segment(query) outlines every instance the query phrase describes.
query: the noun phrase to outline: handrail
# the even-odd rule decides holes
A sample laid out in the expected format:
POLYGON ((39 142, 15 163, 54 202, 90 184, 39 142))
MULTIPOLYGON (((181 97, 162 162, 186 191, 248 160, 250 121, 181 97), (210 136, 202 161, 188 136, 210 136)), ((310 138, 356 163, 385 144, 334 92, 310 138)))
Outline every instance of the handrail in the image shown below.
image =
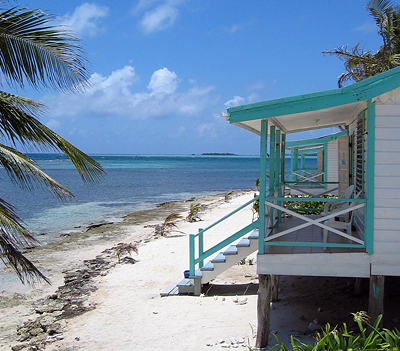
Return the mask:
MULTIPOLYGON (((255 197, 243 205, 226 215, 217 221, 205 228, 201 230, 203 233, 208 230, 220 223, 231 216, 238 212, 242 209, 246 207, 260 198, 257 196, 255 197)), ((196 238, 199 234, 200 234, 200 229, 198 234, 194 234, 196 238)))
POLYGON ((203 265, 203 261, 208 257, 224 247, 230 244, 234 241, 238 239, 252 230, 258 227, 259 223, 259 219, 246 226, 224 240, 210 248, 204 252, 203 246, 204 244, 204 240, 203 236, 206 231, 212 228, 225 220, 257 200, 259 200, 259 196, 255 196, 254 198, 239 207, 204 229, 200 228, 197 234, 189 234, 189 253, 190 277, 195 277, 195 268, 196 264, 199 264, 200 269, 203 265), (195 240, 198 236, 198 259, 195 258, 195 240))

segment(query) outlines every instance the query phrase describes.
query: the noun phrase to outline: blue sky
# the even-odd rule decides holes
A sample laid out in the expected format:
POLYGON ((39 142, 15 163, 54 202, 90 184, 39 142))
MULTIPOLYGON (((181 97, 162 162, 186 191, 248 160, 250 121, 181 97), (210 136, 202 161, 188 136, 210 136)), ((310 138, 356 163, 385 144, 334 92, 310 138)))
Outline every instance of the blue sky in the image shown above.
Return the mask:
MULTIPOLYGON (((34 98, 46 104, 50 108, 41 121, 88 154, 197 154, 205 152, 229 152, 245 155, 259 154, 259 137, 230 124, 220 114, 232 106, 336 88, 337 78, 343 71, 343 63, 337 58, 325 55, 321 52, 346 44, 351 46, 360 42, 363 48, 376 51, 381 44, 374 21, 365 8, 367 0, 289 0, 285 1, 267 0, 129 0, 87 2, 75 0, 64 1, 32 0, 27 6, 44 10, 56 17, 56 22, 70 27, 80 37, 90 63, 92 86, 83 94, 63 94, 46 90, 37 92, 26 89, 18 94, 34 98)), ((320 136, 314 131, 306 137, 320 136)))

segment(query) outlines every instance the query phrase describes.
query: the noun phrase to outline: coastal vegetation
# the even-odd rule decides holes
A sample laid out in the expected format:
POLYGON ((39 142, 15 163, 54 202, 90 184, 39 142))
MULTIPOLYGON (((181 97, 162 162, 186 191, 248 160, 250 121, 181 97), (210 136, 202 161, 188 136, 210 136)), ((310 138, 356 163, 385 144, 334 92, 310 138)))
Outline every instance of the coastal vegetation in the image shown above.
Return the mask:
MULTIPOLYGON (((71 91, 76 92, 83 91, 89 84, 89 73, 87 69, 87 61, 79 41, 71 31, 51 25, 52 17, 40 10, 21 7, 13 7, 8 9, 0 8, 0 69, 2 73, 2 87, 21 88, 28 86, 36 90, 45 89, 54 89, 62 92, 71 91)), ((29 191, 36 187, 47 188, 61 200, 74 197, 71 192, 41 170, 33 159, 22 153, 18 149, 35 151, 48 150, 63 153, 68 156, 84 181, 97 181, 104 173, 102 166, 39 121, 39 117, 46 112, 46 107, 39 102, 0 90, 0 163, 12 181, 23 189, 29 191)), ((0 256, 4 263, 12 267, 22 282, 33 284, 38 281, 49 281, 22 252, 23 248, 37 243, 17 215, 14 207, 4 199, 0 199, 0 256)))
POLYGON ((323 350, 327 351, 352 350, 399 350, 400 346, 400 331, 396 329, 394 330, 382 329, 378 328, 382 318, 381 314, 372 326, 369 322, 369 318, 365 312, 352 313, 359 330, 355 332, 350 331, 345 323, 340 327, 336 326, 333 328, 328 324, 321 331, 316 333, 315 342, 310 344, 303 343, 291 336, 291 348, 287 348, 275 335, 278 343, 270 350, 277 350, 286 351, 290 350, 301 351, 314 351, 323 350))
POLYGON ((373 17, 378 28, 378 34, 381 38, 383 43, 376 53, 369 50, 364 50, 359 43, 350 48, 346 45, 341 46, 332 50, 323 52, 337 57, 343 61, 346 72, 342 73, 338 78, 338 86, 341 87, 346 83, 352 81, 357 82, 396 67, 400 65, 400 6, 389 0, 370 0, 366 7, 369 14, 373 17))
POLYGON ((189 222, 195 222, 200 220, 200 218, 198 214, 201 208, 200 202, 195 204, 191 204, 189 211, 189 213, 186 219, 189 222))
POLYGON ((167 216, 162 224, 158 225, 155 226, 155 233, 156 235, 165 236, 171 232, 172 230, 179 231, 179 229, 176 223, 177 220, 182 219, 181 215, 177 213, 172 213, 167 216))

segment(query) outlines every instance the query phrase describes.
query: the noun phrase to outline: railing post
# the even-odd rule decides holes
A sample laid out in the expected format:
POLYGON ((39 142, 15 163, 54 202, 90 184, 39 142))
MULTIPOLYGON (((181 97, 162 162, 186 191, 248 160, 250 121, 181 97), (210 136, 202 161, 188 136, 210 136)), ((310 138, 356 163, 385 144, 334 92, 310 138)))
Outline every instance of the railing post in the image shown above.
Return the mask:
MULTIPOLYGON (((286 153, 286 149, 285 145, 286 141, 286 134, 282 133, 281 138, 281 184, 280 188, 279 197, 284 197, 285 195, 285 173, 286 153)), ((282 219, 281 216, 280 214, 279 220, 281 223, 282 219)), ((282 202, 280 202, 281 207, 282 206, 282 202)))
MULTIPOLYGON (((276 137, 275 126, 271 126, 270 129, 270 152, 269 173, 270 176, 269 181, 269 197, 274 195, 275 180, 276 170, 275 172, 276 166, 276 161, 275 163, 276 157, 276 137)), ((272 227, 274 223, 275 212, 275 209, 271 207, 270 214, 270 218, 272 227)))
POLYGON ((195 274, 195 236, 194 234, 190 234, 189 237, 189 252, 190 258, 189 256, 190 272, 190 276, 194 276, 195 274))
MULTIPOLYGON (((275 155, 276 159, 275 170, 275 179, 274 190, 278 188, 279 187, 281 164, 280 166, 281 158, 281 151, 280 147, 281 137, 281 131, 277 129, 276 134, 276 151, 275 155)), ((277 214, 278 224, 280 223, 281 211, 277 209, 277 214)), ((280 196, 280 192, 279 190, 277 195, 278 197, 280 196)), ((277 202, 278 205, 282 204, 280 203, 282 202, 277 202)))
MULTIPOLYGON (((198 244, 199 258, 201 258, 202 257, 204 252, 203 245, 203 229, 201 228, 199 228, 198 233, 199 238, 198 240, 198 244)), ((199 268, 202 268, 203 266, 203 259, 200 259, 199 264, 199 268)))
POLYGON ((268 126, 268 120, 261 120, 261 130, 260 153, 260 183, 259 206, 259 220, 258 218, 259 226, 259 254, 264 254, 264 249, 265 227, 265 209, 266 187, 266 183, 267 161, 267 148, 268 126))
POLYGON ((328 164, 328 145, 326 142, 323 147, 324 159, 324 173, 323 177, 324 181, 324 188, 327 189, 327 184, 328 178, 327 180, 328 174, 327 170, 328 164))
POLYGON ((367 190, 365 198, 366 198, 365 209, 365 238, 366 252, 369 254, 373 254, 374 232, 374 192, 375 162, 375 103, 368 99, 367 129, 367 171, 366 175, 367 181, 366 190, 367 190))

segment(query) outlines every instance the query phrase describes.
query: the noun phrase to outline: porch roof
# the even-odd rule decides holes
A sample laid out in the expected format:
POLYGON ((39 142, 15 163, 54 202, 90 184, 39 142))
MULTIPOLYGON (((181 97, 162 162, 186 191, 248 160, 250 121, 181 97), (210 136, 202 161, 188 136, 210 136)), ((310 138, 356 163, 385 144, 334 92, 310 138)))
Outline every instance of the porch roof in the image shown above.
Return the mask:
POLYGON ((272 100, 229 108, 227 118, 231 124, 234 124, 258 134, 261 132, 261 120, 268 119, 269 128, 272 124, 286 134, 341 125, 349 125, 359 113, 367 108, 367 101, 397 88, 400 87, 400 66, 390 70, 343 88, 308 94, 272 100))

